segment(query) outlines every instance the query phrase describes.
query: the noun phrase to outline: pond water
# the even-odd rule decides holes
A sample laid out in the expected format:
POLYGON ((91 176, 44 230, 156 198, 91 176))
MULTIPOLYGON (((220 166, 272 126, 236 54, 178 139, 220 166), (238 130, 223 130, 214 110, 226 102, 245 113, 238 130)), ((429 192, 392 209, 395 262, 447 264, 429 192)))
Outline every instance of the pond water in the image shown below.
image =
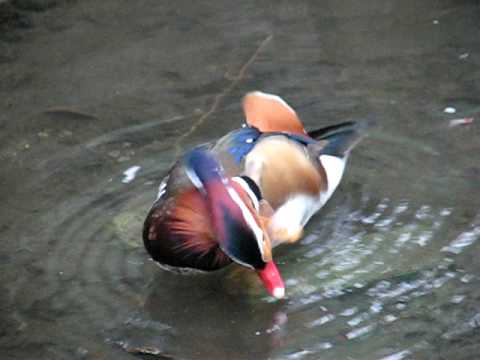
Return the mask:
POLYGON ((241 1, 49 1, 0 1, 0 157, 3 165, 0 180, 0 351, 2 359, 334 359, 368 360, 437 359, 478 359, 480 352, 480 52, 480 4, 476 1, 241 1), (254 89, 280 94, 295 108, 309 129, 352 119, 374 119, 378 127, 355 149, 341 185, 326 207, 310 221, 303 239, 296 245, 280 248, 274 253, 287 284, 287 299, 277 302, 267 297, 255 278, 233 267, 209 275, 183 276, 160 270, 146 255, 141 238, 141 224, 156 194, 158 183, 174 159, 191 146, 217 138, 242 124, 241 96, 254 89), (450 120, 474 118, 470 125, 450 120))

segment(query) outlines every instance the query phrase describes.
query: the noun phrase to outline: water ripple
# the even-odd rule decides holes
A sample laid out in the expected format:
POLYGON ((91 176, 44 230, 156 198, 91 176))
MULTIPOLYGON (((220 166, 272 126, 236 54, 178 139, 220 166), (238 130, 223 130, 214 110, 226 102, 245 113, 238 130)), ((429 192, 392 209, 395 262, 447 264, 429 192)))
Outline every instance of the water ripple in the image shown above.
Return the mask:
MULTIPOLYGON (((140 237, 143 218, 155 194, 160 173, 164 172, 168 163, 165 159, 155 165, 148 159, 138 164, 142 169, 132 182, 122 183, 122 176, 111 178, 81 194, 74 194, 56 205, 41 221, 50 225, 43 230, 49 245, 43 248, 33 245, 29 253, 43 260, 32 263, 39 268, 38 277, 43 291, 20 310, 20 318, 34 315, 46 321, 60 318, 75 323, 80 313, 85 320, 75 330, 77 338, 94 323, 96 330, 94 335, 101 337, 109 344, 127 350, 155 349, 195 357, 195 353, 223 355, 232 345, 232 336, 250 345, 244 349, 235 349, 239 358, 249 358, 253 352, 282 359, 336 359, 346 344, 364 359, 407 359, 411 354, 433 346, 437 334, 430 331, 433 322, 442 330, 441 337, 447 341, 470 333, 477 325, 475 314, 452 327, 429 313, 444 314, 444 308, 469 307, 475 297, 470 294, 477 277, 462 267, 458 257, 477 245, 480 234, 479 216, 465 220, 457 209, 389 197, 377 198, 357 187, 337 197, 309 223, 307 234, 300 243, 278 251, 276 255, 287 285, 287 301, 274 303, 262 293, 261 287, 247 276, 231 281, 235 271, 228 269, 212 276, 182 277, 157 269, 144 251, 140 237), (401 347, 385 352, 384 342, 400 333, 401 347), (367 341, 374 344, 375 351, 366 355, 361 345, 367 341), (211 336, 217 336, 217 350, 208 345, 211 336), (451 230, 452 224, 462 224, 463 231, 451 230)), ((26 293, 20 289, 28 286, 26 278, 18 280, 16 296, 21 298, 26 293)))

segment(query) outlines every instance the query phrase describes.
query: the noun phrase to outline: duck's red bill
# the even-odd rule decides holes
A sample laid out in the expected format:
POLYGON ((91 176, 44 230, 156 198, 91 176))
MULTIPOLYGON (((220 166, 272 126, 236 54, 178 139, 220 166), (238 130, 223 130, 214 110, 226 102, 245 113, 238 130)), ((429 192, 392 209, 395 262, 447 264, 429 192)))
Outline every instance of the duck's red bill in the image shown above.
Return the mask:
POLYGON ((285 286, 282 278, 278 269, 276 265, 273 261, 268 262, 263 270, 257 270, 258 274, 263 284, 270 295, 278 299, 284 298, 285 292, 285 286))

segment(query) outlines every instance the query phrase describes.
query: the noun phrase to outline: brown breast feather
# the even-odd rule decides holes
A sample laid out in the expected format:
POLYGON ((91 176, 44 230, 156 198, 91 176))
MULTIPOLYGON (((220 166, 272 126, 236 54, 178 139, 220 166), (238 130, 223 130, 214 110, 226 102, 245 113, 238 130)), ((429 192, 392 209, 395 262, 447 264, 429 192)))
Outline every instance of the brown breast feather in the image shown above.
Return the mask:
MULTIPOLYGON (((302 194, 316 196, 327 189, 327 180, 325 172, 320 163, 315 159, 311 159, 306 148, 290 140, 283 136, 273 136, 263 140, 257 144, 247 157, 247 161, 261 162, 259 179, 263 197, 276 209, 280 206, 293 194, 302 194)), ((252 168, 258 168, 253 165, 252 168)))
POLYGON ((204 270, 211 270, 223 267, 232 261, 221 251, 213 231, 207 205, 202 195, 196 189, 191 188, 161 202, 157 208, 153 209, 147 220, 146 226, 147 246, 150 250, 153 258, 158 261, 174 266, 198 268, 204 270))

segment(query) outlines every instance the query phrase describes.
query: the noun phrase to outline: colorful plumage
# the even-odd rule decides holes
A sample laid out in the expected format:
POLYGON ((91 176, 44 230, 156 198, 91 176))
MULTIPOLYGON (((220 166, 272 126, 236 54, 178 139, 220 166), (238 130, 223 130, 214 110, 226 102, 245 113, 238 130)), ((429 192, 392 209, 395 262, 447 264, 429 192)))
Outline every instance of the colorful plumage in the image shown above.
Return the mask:
POLYGON ((264 285, 271 295, 280 298, 284 295, 284 283, 272 258, 272 248, 280 243, 297 241, 303 233, 303 228, 312 215, 324 205, 338 185, 343 173, 346 161, 351 150, 365 134, 366 126, 362 123, 348 122, 309 132, 305 130, 294 110, 278 96, 257 92, 246 94, 243 104, 247 125, 231 132, 214 143, 193 149, 174 165, 160 186, 158 197, 145 220, 143 237, 146 248, 154 260, 171 266, 204 270, 216 270, 234 262, 257 271, 264 285))
POLYGON ((256 144, 245 157, 244 164, 245 174, 253 179, 261 189, 263 196, 273 208, 274 212, 269 225, 269 232, 274 246, 284 242, 295 242, 303 235, 303 228, 308 221, 329 199, 339 184, 350 152, 353 148, 365 135, 368 126, 366 122, 347 122, 308 132, 303 127, 296 113, 279 97, 259 92, 247 94, 244 101, 247 125, 254 126, 260 131, 266 131, 256 140, 256 144), (284 122, 276 119, 284 119, 287 112, 291 125, 286 132, 282 130, 284 122), (276 107, 285 109, 280 112, 260 110, 266 108, 275 109, 276 107))

